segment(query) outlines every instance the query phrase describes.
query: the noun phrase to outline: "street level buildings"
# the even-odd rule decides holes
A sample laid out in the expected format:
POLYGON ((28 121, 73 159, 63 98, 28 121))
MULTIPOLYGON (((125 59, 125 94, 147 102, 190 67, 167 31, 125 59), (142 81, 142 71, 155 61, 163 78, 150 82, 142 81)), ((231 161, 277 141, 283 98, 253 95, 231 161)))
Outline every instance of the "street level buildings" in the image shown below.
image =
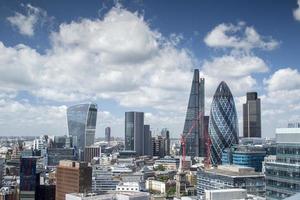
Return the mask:
POLYGON ((207 169, 199 170, 197 173, 197 193, 199 200, 204 194, 205 190, 225 189, 230 188, 239 188, 246 189, 249 194, 261 196, 265 196, 265 179, 264 174, 254 171, 254 168, 245 167, 232 165, 220 165, 216 168, 207 169))
POLYGON ((295 128, 280 128, 276 129, 276 134, 277 152, 275 161, 266 161, 264 164, 266 180, 266 194, 267 200, 277 200, 286 198, 300 192, 300 126, 295 128))
POLYGON ((65 195, 69 193, 86 193, 91 192, 92 180, 92 168, 85 162, 80 162, 74 161, 64 160, 59 162, 56 173, 56 200, 65 200, 65 195))

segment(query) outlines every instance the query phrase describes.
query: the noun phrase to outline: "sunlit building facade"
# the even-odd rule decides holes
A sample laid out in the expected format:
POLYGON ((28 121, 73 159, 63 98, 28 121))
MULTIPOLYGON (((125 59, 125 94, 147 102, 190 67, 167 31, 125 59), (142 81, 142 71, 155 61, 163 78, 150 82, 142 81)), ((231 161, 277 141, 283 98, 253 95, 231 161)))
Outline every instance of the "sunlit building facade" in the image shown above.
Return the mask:
POLYGON ((225 148, 229 148, 234 144, 238 144, 238 121, 237 116, 234 99, 228 86, 223 80, 219 85, 214 95, 211 107, 209 122, 209 135, 211 140, 211 144, 210 156, 212 165, 217 165, 221 163, 222 152, 225 148))
POLYGON ((68 107, 67 111, 68 131, 69 136, 73 136, 73 146, 78 149, 83 150, 87 146, 94 144, 97 116, 97 105, 95 104, 90 103, 88 104, 80 104, 69 107, 68 107))

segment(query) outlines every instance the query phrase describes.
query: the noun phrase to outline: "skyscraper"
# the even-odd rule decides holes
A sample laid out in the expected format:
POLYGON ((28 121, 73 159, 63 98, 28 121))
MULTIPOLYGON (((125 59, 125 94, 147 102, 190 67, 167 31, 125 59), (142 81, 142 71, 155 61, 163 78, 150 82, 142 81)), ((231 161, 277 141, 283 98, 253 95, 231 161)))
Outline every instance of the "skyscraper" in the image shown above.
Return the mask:
POLYGON ((261 99, 257 98, 257 93, 255 92, 248 92, 247 95, 247 100, 245 104, 243 104, 243 136, 246 137, 261 137, 261 105, 260 100, 261 99))
POLYGON ((87 193, 93 191, 91 190, 92 182, 92 167, 87 165, 89 164, 85 162, 80 162, 65 160, 59 162, 59 164, 57 168, 56 175, 56 200, 65 200, 65 195, 68 193, 87 193))
POLYGON ((223 80, 219 85, 215 93, 212 101, 210 114, 209 121, 209 134, 211 141, 212 146, 210 151, 211 163, 212 165, 216 165, 221 163, 221 159, 222 151, 226 148, 230 147, 234 144, 238 144, 238 122, 236 110, 234 100, 230 90, 226 83, 223 80))
POLYGON ((97 106, 98 105, 89 103, 90 104, 80 104, 69 107, 68 106, 67 112, 68 130, 69 136, 73 136, 73 146, 77 148, 78 150, 82 152, 86 146, 90 146, 90 145, 94 144, 97 116, 97 106))
POLYGON ((148 155, 152 156, 152 138, 151 134, 150 125, 144 125, 144 146, 143 144, 144 148, 144 155, 148 155))
POLYGON ((192 84, 188 105, 187 109, 185 122, 184 126, 183 133, 186 137, 186 156, 198 156, 205 157, 205 149, 204 130, 203 123, 205 94, 204 93, 204 78, 199 78, 199 70, 195 68, 192 84), (190 134, 187 133, 191 130, 190 134), (190 128, 193 127, 193 129, 190 128))
POLYGON ((105 130, 105 142, 106 140, 109 144, 110 143, 111 135, 111 127, 106 127, 105 130))
POLYGON ((144 141, 144 113, 142 112, 126 112, 125 115, 125 150, 135 151, 137 156, 138 155, 143 155, 144 153, 144 145, 143 147, 144 141))

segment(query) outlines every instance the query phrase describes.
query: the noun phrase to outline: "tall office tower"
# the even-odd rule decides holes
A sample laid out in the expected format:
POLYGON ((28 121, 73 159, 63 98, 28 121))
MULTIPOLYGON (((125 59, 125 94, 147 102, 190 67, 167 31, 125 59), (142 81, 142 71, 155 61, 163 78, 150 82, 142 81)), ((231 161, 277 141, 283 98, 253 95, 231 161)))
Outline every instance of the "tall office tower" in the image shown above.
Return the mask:
POLYGON ((158 157, 162 158, 166 156, 166 151, 164 150, 166 150, 165 146, 166 142, 165 143, 166 139, 165 138, 159 135, 155 137, 152 137, 152 155, 155 156, 160 156, 158 157))
POLYGON ((205 148, 204 153, 205 156, 203 157, 209 157, 209 154, 208 154, 210 150, 210 143, 209 139, 210 141, 209 130, 209 116, 204 116, 203 123, 204 124, 203 128, 204 144, 205 148))
POLYGON ((143 140, 144 142, 144 113, 142 112, 126 112, 125 115, 125 150, 134 151, 136 152, 136 155, 143 155, 144 153, 143 140))
POLYGON ((79 153, 79 155, 82 160, 82 153, 85 147, 94 144, 97 116, 97 106, 98 105, 89 103, 90 104, 80 104, 69 107, 67 110, 68 131, 69 135, 73 137, 73 143, 74 147, 78 149, 79 153))
POLYGON ((186 135, 186 156, 199 156, 203 157, 205 153, 204 154, 205 148, 205 143, 203 133, 203 127, 204 105, 204 101, 205 97, 204 90, 204 78, 199 78, 199 70, 195 68, 192 84, 188 105, 187 109, 185 122, 183 131, 183 135, 186 135), (188 134, 191 129, 191 132, 188 136, 188 134))
POLYGON ((165 138, 165 151, 166 155, 170 155, 170 133, 168 129, 167 128, 163 128, 161 132, 162 137, 165 138))
POLYGON ((5 159, 4 158, 0 158, 0 187, 2 187, 2 181, 4 173, 5 165, 5 159))
POLYGON ((245 104, 243 104, 243 136, 246 137, 261 137, 261 103, 259 98, 257 98, 257 93, 255 92, 248 92, 246 96, 247 96, 247 99, 245 104))
POLYGON ((151 134, 150 125, 144 125, 144 155, 148 155, 152 156, 152 138, 151 134))
POLYGON ((111 127, 106 127, 105 130, 105 142, 106 140, 109 144, 110 143, 111 137, 111 127))
POLYGON ((92 167, 90 166, 85 162, 80 162, 65 160, 61 161, 58 166, 57 165, 56 176, 56 200, 65 200, 65 195, 69 193, 87 193, 93 191, 91 190, 92 182, 92 167))
POLYGON ((36 168, 37 158, 35 157, 24 157, 20 158, 20 200, 28 200, 32 199, 33 200, 35 199, 35 195, 36 187, 39 182, 37 181, 39 178, 36 172, 36 168))
POLYGON ((235 104, 233 97, 229 88, 223 80, 219 85, 213 97, 213 100, 211 106, 209 122, 209 133, 211 141, 211 145, 210 156, 212 165, 217 165, 221 163, 222 152, 225 148, 229 148, 234 144, 238 144, 238 122, 235 104))
MULTIPOLYGON (((300 127, 296 127, 292 128, 276 128, 276 136, 277 152, 275 161, 269 161, 265 162, 266 193, 267 200, 280 199, 284 199, 295 194, 300 192, 300 183, 299 179, 300 175, 300 159, 299 155, 300 143, 300 127)), ((300 199, 295 197, 294 199, 300 199)))

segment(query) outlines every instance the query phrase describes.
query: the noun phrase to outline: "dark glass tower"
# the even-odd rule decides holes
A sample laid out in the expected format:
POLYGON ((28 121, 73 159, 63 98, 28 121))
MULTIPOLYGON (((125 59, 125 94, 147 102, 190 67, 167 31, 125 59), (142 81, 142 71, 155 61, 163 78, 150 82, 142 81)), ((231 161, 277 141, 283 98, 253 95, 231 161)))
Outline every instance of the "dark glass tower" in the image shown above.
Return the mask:
POLYGON ((97 116, 97 105, 95 104, 79 104, 69 107, 67 110, 67 114, 68 128, 69 136, 73 136, 73 144, 76 148, 80 150, 84 150, 85 147, 94 144, 97 116))
POLYGON ((257 93, 255 92, 248 92, 247 95, 247 100, 245 104, 243 104, 243 136, 246 137, 261 137, 261 105, 260 100, 261 99, 257 98, 257 93))
POLYGON ((186 135, 186 155, 194 157, 194 156, 198 156, 205 157, 205 146, 204 129, 203 125, 204 107, 204 78, 199 78, 199 70, 195 68, 192 84, 186 115, 184 127, 183 131, 183 135, 186 135), (192 128, 193 126, 194 124, 194 128, 192 128))
POLYGON ((126 112, 125 115, 125 150, 131 151, 135 151, 137 155, 144 155, 144 145, 143 147, 144 141, 144 113, 142 112, 126 112))
POLYGON ((226 83, 223 80, 219 85, 214 95, 211 107, 209 122, 209 134, 211 141, 211 148, 210 152, 211 162, 212 165, 217 165, 221 163, 222 152, 225 148, 229 148, 234 144, 238 144, 238 122, 234 100, 230 90, 226 83))

